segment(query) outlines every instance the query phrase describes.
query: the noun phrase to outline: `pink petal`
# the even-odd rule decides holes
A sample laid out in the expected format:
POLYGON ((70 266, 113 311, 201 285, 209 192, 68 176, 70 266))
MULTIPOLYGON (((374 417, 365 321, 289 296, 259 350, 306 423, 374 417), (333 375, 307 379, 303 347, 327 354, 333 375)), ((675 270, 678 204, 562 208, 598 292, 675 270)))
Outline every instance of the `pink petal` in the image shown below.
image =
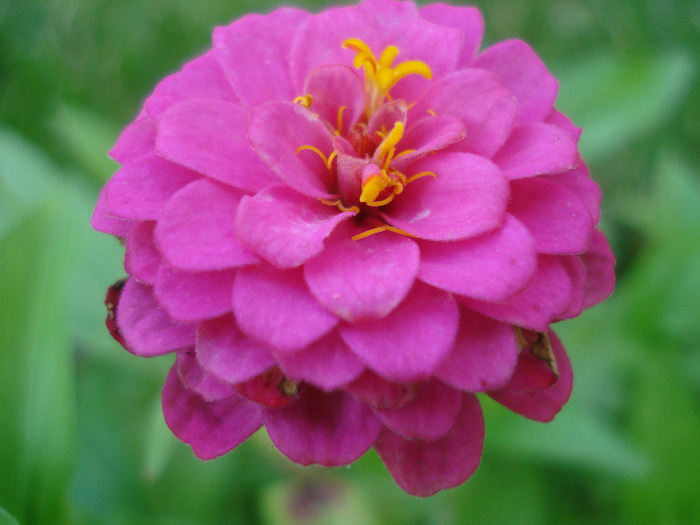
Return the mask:
POLYGON ((566 311, 571 304, 572 284, 564 268, 555 256, 547 255, 538 255, 538 269, 529 285, 520 292, 507 301, 501 303, 481 301, 470 299, 459 299, 465 306, 494 319, 539 331, 546 331, 552 320, 566 311))
POLYGON ((438 440, 428 441, 417 439, 406 439, 385 428, 375 442, 375 448, 399 486, 409 493, 416 496, 429 496, 441 490, 459 485, 468 479, 478 466, 483 448, 484 424, 481 408, 475 396, 470 394, 464 394, 461 410, 451 431, 438 440))
POLYGON ((304 84, 303 93, 311 95, 313 100, 311 108, 320 118, 330 124, 334 130, 338 129, 337 123, 340 107, 345 107, 342 113, 342 128, 339 135, 347 134, 360 117, 364 108, 364 81, 355 70, 347 66, 328 65, 317 68, 310 72, 304 84))
POLYGON ((466 67, 474 58, 480 46, 484 31, 484 22, 481 14, 478 8, 474 7, 453 6, 448 4, 439 3, 424 6, 420 8, 420 16, 433 23, 452 28, 462 31, 464 38, 461 55, 458 64, 459 67, 466 67))
POLYGON ((195 455, 201 459, 212 459, 233 449, 253 434, 263 424, 259 406, 246 400, 235 394, 219 401, 207 402, 200 396, 184 387, 178 377, 176 367, 172 367, 165 384, 162 398, 165 421, 172 432, 181 440, 191 446, 195 455))
POLYGON ((448 243, 426 242, 421 243, 421 263, 418 277, 424 282, 451 292, 479 299, 491 301, 504 301, 522 289, 528 284, 536 269, 536 257, 534 241, 526 228, 508 213, 502 227, 494 231, 474 238, 448 243))
POLYGON ((184 66, 182 70, 163 79, 156 87, 145 103, 145 108, 149 116, 154 120, 158 120, 162 113, 171 107, 181 102, 194 99, 215 100, 220 100, 237 103, 239 99, 233 92, 217 61, 214 51, 212 49, 202 56, 195 59, 184 66))
POLYGON ((216 317, 231 311, 232 307, 232 296, 235 271, 231 270, 200 272, 185 272, 162 265, 157 275, 155 286, 155 294, 159 302, 167 311, 170 317, 174 320, 184 322, 199 321, 216 317))
POLYGON ((165 259, 173 266, 181 270, 200 271, 225 269, 256 262, 260 260, 237 239, 234 225, 236 210, 243 194, 239 191, 208 180, 203 179, 186 186, 173 197, 163 211, 155 231, 156 242, 165 259))
POLYGON ((412 286, 419 267, 419 249, 414 241, 404 236, 389 234, 373 235, 353 242, 352 237, 368 230, 348 222, 338 227, 328 240, 324 251, 305 265, 304 275, 311 291, 328 310, 350 322, 362 319, 384 317, 402 301, 412 286))
POLYGON ((120 135, 115 145, 109 153, 109 156, 121 164, 126 164, 147 153, 152 152, 155 143, 156 131, 156 126, 154 121, 147 115, 143 112, 139 117, 125 128, 120 135))
POLYGON ((559 378, 550 388, 533 390, 521 390, 509 389, 507 384, 503 389, 488 393, 491 397, 511 410, 533 420, 544 422, 551 421, 569 399, 573 382, 573 377, 570 363, 565 350, 559 339, 553 332, 549 331, 548 335, 554 354, 559 372, 559 378))
POLYGON ((284 185, 274 185, 252 197, 244 197, 239 206, 236 218, 236 229, 239 239, 254 252, 280 268, 292 268, 300 265, 321 252, 324 248, 324 241, 338 224, 354 215, 353 211, 342 213, 336 208, 307 197, 284 185))
POLYGON ((451 429, 460 410, 463 395, 458 391, 436 380, 424 382, 413 400, 396 409, 374 409, 375 415, 392 431, 406 438, 416 438, 426 440, 435 440, 445 435, 451 429))
POLYGON ((333 150, 333 136, 323 123, 308 110, 299 105, 289 103, 272 103, 257 107, 252 113, 249 132, 249 139, 256 152, 281 179, 299 192, 312 198, 334 200, 334 196, 330 191, 331 177, 325 163, 314 151, 297 149, 303 146, 312 146, 320 150, 327 158, 333 150))
POLYGON ((339 332, 354 353, 376 372, 390 380, 406 382, 418 380, 430 376, 442 360, 452 350, 457 330, 459 313, 454 299, 444 291, 416 282, 413 288, 404 301, 383 319, 359 322, 352 324, 342 324, 339 332))
POLYGON ((516 125, 507 141, 494 158, 494 162, 502 169, 505 176, 510 180, 532 177, 536 175, 556 173, 560 173, 575 167, 579 160, 577 147, 571 135, 557 127, 541 123, 530 123, 516 125))
POLYGON ((338 389, 356 378, 364 370, 364 365, 349 349, 339 336, 336 330, 332 332, 299 351, 292 353, 278 353, 277 358, 278 364, 286 376, 292 380, 308 382, 327 391, 338 389))
POLYGON ((199 323, 197 329, 196 352, 197 360, 204 370, 221 380, 230 383, 239 383, 250 379, 263 372, 275 364, 275 360, 269 349, 244 335, 237 326, 235 319, 228 315, 220 318, 199 323))
POLYGON ((566 271, 572 283, 572 290, 571 303, 568 310, 559 316, 563 319, 574 318, 581 314, 584 308, 584 300, 586 284, 586 270, 585 266, 579 257, 571 255, 569 256, 559 256, 558 259, 566 271))
POLYGON ((601 190, 595 181, 590 178, 589 172, 587 166, 580 160, 577 167, 566 172, 553 175, 542 176, 547 180, 560 184, 573 193, 584 205, 588 210, 594 225, 599 223, 600 215, 600 206, 602 198, 601 190))
POLYGON ((512 92, 519 104, 520 110, 518 117, 518 122, 525 122, 542 121, 550 114, 558 91, 558 82, 550 73, 529 45, 520 40, 508 40, 489 47, 476 58, 472 66, 489 70, 497 74, 505 87, 512 92))
POLYGON ((298 95, 292 85, 289 72, 290 48, 298 27, 310 16, 307 12, 293 8, 281 8, 267 15, 247 15, 225 27, 219 27, 214 31, 213 40, 218 59, 235 92, 248 107, 253 107, 271 100, 291 100, 298 95))
POLYGON ((511 200, 509 211, 526 226, 534 239, 536 250, 541 253, 564 254, 578 254, 584 252, 588 245, 593 227, 591 217, 583 203, 570 191, 555 182, 537 178, 511 182, 511 200))
POLYGON ((466 152, 470 152, 491 158, 505 142, 511 132, 517 116, 518 109, 517 104, 508 90, 504 88, 494 74, 480 69, 464 69, 453 73, 435 81, 428 91, 424 94, 411 111, 411 115, 420 118, 432 111, 439 115, 451 115, 460 119, 466 128, 466 137, 452 149, 466 152))
POLYGON ((458 118, 448 115, 439 115, 424 118, 409 126, 400 143, 402 150, 415 150, 393 160, 392 166, 400 171, 411 162, 442 149, 463 139, 465 135, 465 126, 458 118))
POLYGON ((193 349, 189 349, 178 352, 175 365, 177 369, 179 379, 184 387, 197 393, 207 402, 220 400, 235 394, 235 390, 229 385, 220 381, 210 374, 206 372, 200 367, 195 358, 193 349))
POLYGON ((117 324, 127 344, 127 349, 136 355, 150 357, 164 354, 190 346, 194 344, 195 326, 191 324, 181 324, 173 322, 160 307, 154 296, 152 287, 138 283, 135 279, 131 278, 127 281, 122 290, 117 310, 117 324))
POLYGON ((149 153, 122 167, 111 179, 106 186, 107 196, 107 209, 110 214, 127 219, 144 220, 153 220, 157 219, 168 202, 175 193, 198 178, 196 174, 185 168, 167 161, 154 153, 149 153))
POLYGON ((435 373, 437 377, 455 387, 464 391, 480 392, 497 388, 506 383, 512 374, 517 361, 518 351, 512 326, 488 318, 466 309, 461 309, 460 327, 453 350, 443 361, 435 373))
POLYGON ((160 253, 155 245, 154 234, 155 222, 151 221, 143 221, 135 224, 126 237, 125 268, 128 273, 140 281, 151 285, 155 284, 157 273, 162 263, 162 259, 160 253))
POLYGON ((588 250, 580 257, 586 268, 586 283, 584 303, 585 309, 602 301, 612 293, 615 283, 615 259, 607 240, 603 234, 599 231, 594 229, 588 250))
POLYGON ((401 2, 394 0, 363 0, 354 8, 362 15, 368 25, 380 29, 393 29, 397 27, 402 27, 404 23, 418 16, 419 11, 412 2, 401 2))
POLYGON ((213 179, 246 191, 258 191, 271 184, 278 183, 278 179, 260 159, 250 146, 247 136, 250 115, 248 111, 225 101, 211 100, 193 100, 181 103, 171 108, 163 114, 158 124, 157 151, 163 156, 176 163, 203 174, 213 179))
POLYGON ((575 142, 578 142, 582 133, 582 129, 574 125, 568 117, 555 109, 554 108, 545 121, 548 124, 552 124, 566 131, 571 135, 575 142))
POLYGON ((265 425, 271 440, 282 452, 293 461, 302 465, 307 465, 316 463, 326 466, 336 466, 348 464, 360 457, 374 442, 381 429, 381 424, 366 405, 357 401, 341 392, 325 393, 307 385, 299 394, 294 402, 282 408, 264 410, 265 425))
MULTIPOLYGON (((498 387, 498 389, 517 390, 526 390, 528 391, 545 389, 550 387, 559 379, 552 369, 545 360, 537 357, 529 350, 529 347, 526 347, 518 353, 517 363, 512 375, 507 383, 498 387)), ((540 335, 537 333, 531 333, 535 338, 540 335)))
POLYGON ((107 185, 100 192, 91 220, 91 224, 94 229, 98 231, 120 237, 125 237, 136 223, 134 221, 121 218, 110 215, 107 210, 107 185))
POLYGON ((376 374, 369 369, 365 369, 353 382, 345 386, 344 390, 360 401, 368 403, 374 407, 379 408, 396 409, 411 401, 415 396, 419 387, 418 384, 395 383, 387 380, 376 374))
POLYGON ((240 328, 243 332, 274 350, 283 351, 297 351, 317 340, 336 326, 338 319, 324 310, 311 294, 303 278, 302 270, 279 270, 263 265, 240 269, 234 285, 234 312, 240 328))
POLYGON ((444 241, 462 239, 492 230, 502 224, 509 194, 508 184, 498 168, 487 159, 466 153, 442 153, 419 160, 412 164, 407 176, 425 171, 434 172, 438 177, 425 176, 409 184, 403 193, 390 204, 382 214, 391 225, 424 239, 444 241))

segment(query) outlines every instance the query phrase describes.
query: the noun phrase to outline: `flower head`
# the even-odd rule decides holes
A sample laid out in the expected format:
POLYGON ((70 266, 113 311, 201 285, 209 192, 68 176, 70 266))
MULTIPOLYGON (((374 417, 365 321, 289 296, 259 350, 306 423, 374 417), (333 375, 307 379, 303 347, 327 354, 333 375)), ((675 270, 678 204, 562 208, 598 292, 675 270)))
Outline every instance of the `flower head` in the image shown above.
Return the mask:
POLYGON ((478 9, 437 4, 419 8, 409 1, 366 0, 355 6, 329 9, 317 15, 285 7, 265 16, 250 15, 214 31, 214 48, 159 83, 136 120, 126 128, 111 154, 123 166, 104 188, 92 219, 96 229, 125 239, 127 282, 110 290, 110 331, 132 353, 143 356, 177 353, 163 392, 164 418, 174 433, 204 459, 227 453, 264 425, 274 445, 299 464, 344 465, 374 446, 400 487, 414 495, 428 495, 466 481, 479 463, 485 428, 476 392, 483 392, 512 410, 537 421, 550 421, 569 398, 573 375, 563 347, 549 326, 603 300, 613 288, 613 255, 598 229, 600 194, 577 151, 579 129, 553 107, 559 85, 527 44, 513 39, 478 52, 484 27, 478 9))

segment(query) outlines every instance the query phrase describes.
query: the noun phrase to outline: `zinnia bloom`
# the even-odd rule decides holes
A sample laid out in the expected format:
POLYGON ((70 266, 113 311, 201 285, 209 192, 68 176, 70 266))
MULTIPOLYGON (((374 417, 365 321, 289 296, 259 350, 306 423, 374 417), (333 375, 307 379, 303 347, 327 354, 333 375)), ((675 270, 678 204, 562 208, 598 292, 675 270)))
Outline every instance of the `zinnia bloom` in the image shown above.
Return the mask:
POLYGON ((551 420, 571 395, 572 371, 565 351, 549 324, 572 317, 611 294, 613 286, 613 255, 598 229, 600 194, 577 150, 580 130, 553 107, 559 85, 528 45, 520 40, 505 41, 479 52, 484 24, 477 8, 435 4, 422 7, 396 0, 365 0, 355 6, 329 9, 317 15, 287 7, 264 16, 251 14, 213 32, 213 48, 161 82, 147 100, 139 117, 125 129, 110 155, 123 165, 103 189, 92 221, 96 229, 125 239, 127 281, 110 289, 108 326, 128 351, 140 356, 177 355, 163 391, 164 416, 173 433, 205 460, 228 452, 264 425, 274 445, 295 463, 332 466, 349 464, 373 446, 398 484, 410 494, 424 496, 463 483, 479 465, 485 426, 476 393, 483 392, 515 412, 539 421, 551 420))

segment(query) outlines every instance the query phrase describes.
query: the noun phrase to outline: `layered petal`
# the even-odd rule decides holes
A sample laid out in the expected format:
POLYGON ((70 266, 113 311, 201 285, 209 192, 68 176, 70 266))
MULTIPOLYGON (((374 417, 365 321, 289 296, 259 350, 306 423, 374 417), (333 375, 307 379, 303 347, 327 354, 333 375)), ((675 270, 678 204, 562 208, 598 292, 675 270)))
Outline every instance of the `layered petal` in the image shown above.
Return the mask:
POLYGON ((502 83, 517 99, 519 106, 518 122, 535 122, 544 120, 551 113, 558 90, 558 82, 549 72, 546 67, 528 44, 520 40, 508 40, 489 47, 480 54, 472 64, 472 67, 482 68, 496 73, 502 83))
POLYGON ((584 302, 584 307, 588 308, 602 301, 612 293, 615 282, 615 273, 614 271, 615 259, 607 240, 603 234, 598 230, 594 230, 588 250, 580 257, 586 269, 586 282, 584 302))
POLYGON ((202 322, 197 325, 196 344, 196 357, 198 362, 204 370, 221 380, 228 383, 239 383, 253 378, 271 367, 275 364, 275 359, 269 349, 256 341, 251 339, 241 332, 233 316, 227 315, 216 319, 202 322))
POLYGON ((242 102, 250 108, 271 100, 292 100, 297 94, 291 83, 289 63, 290 57, 290 48, 296 32, 289 29, 297 27, 311 16, 306 12, 295 8, 281 8, 265 16, 253 14, 247 15, 226 27, 219 27, 214 31, 213 40, 217 57, 230 83, 242 102))
POLYGON ((185 388, 178 377, 175 365, 169 374, 164 387, 162 399, 165 421, 172 432, 181 440, 191 446, 196 456, 202 459, 212 459, 228 452, 250 437, 262 424, 260 407, 235 394, 227 398, 207 403, 199 394, 185 388))
POLYGON ((302 269, 279 270, 263 265, 239 269, 235 282, 233 303, 235 316, 242 331, 251 337, 277 351, 297 351, 317 340, 337 325, 338 319, 323 309, 310 292, 303 278, 302 269))
POLYGON ((319 67, 310 72, 304 83, 303 93, 312 97, 311 109, 323 120, 334 126, 341 136, 346 134, 360 117, 364 104, 364 81, 355 70, 347 66, 328 65, 319 67))
POLYGON ((461 310, 460 327, 454 347, 442 362, 435 375, 443 381, 465 392, 483 392, 501 387, 508 381, 516 365, 518 354, 514 332, 512 326, 483 316, 463 308, 461 310))
POLYGON ((484 431, 483 415, 478 401, 473 394, 464 394, 460 412, 451 431, 441 438, 434 441, 415 439, 407 439, 387 429, 383 430, 375 443, 375 448, 398 485, 411 494, 418 496, 429 496, 441 490, 459 485, 472 475, 479 464, 483 447, 484 431))
POLYGON ((377 408, 381 408, 396 409, 411 401, 415 396, 420 384, 400 383, 387 380, 366 368, 353 382, 346 386, 344 390, 360 401, 367 403, 377 408))
POLYGON ((346 222, 336 230, 326 243, 326 249, 304 266, 304 275, 311 291, 325 308, 347 321, 352 322, 363 319, 384 317, 402 301, 412 286, 419 267, 419 249, 414 241, 404 236, 387 234, 370 236, 355 242, 352 237, 367 230, 346 222))
POLYGON ((120 237, 125 237, 134 225, 134 221, 128 220, 110 215, 107 209, 107 187, 105 186, 100 193, 91 220, 91 226, 98 231, 120 237))
POLYGON ((420 7, 420 16, 425 19, 435 24, 456 29, 463 32, 463 41, 461 53, 458 62, 458 67, 465 67, 469 65, 474 58, 481 44, 484 31, 484 23, 483 18, 478 8, 472 7, 455 6, 442 3, 438 3, 420 7))
POLYGON ((294 462, 304 465, 317 463, 326 466, 337 466, 347 464, 359 458, 374 442, 383 426, 366 405, 339 391, 326 393, 307 386, 298 395, 296 400, 285 407, 264 410, 265 425, 271 440, 282 452, 294 462))
POLYGON ((563 346, 557 336, 551 330, 548 335, 559 372, 559 379, 546 389, 513 389, 507 384, 501 389, 488 393, 491 397, 511 410, 533 420, 545 422, 551 421, 569 399, 573 383, 573 377, 570 363, 563 346))
POLYGON ((458 308, 453 298, 447 292, 416 282, 406 299, 388 315, 382 319, 357 322, 353 324, 341 324, 340 331, 342 337, 355 354, 376 372, 386 378, 394 381, 409 382, 427 378, 432 374, 442 360, 451 350, 455 340, 458 323, 458 308))
POLYGON ((174 320, 184 322, 195 322, 220 316, 232 310, 232 296, 235 271, 231 270, 200 272, 187 272, 178 270, 162 264, 158 272, 154 289, 156 297, 160 305, 166 309, 170 317, 174 320))
POLYGON ((155 222, 151 221, 140 221, 135 223, 126 236, 125 267, 127 273, 144 283, 151 284, 155 284, 157 273, 162 263, 162 259, 154 241, 154 234, 155 222))
POLYGON ((409 184, 403 193, 388 206, 382 216, 392 225, 420 238, 441 241, 462 239, 492 230, 501 225, 504 218, 509 192, 508 186, 500 170, 488 160, 475 155, 463 153, 444 153, 440 155, 429 156, 412 164, 407 176, 424 172, 433 172, 437 177, 424 176, 409 184))
POLYGON ((511 297, 527 285, 535 273, 537 260, 534 241, 528 230, 516 219, 508 213, 502 227, 492 232, 470 239, 447 243, 427 242, 421 243, 421 260, 418 278, 427 283, 451 292, 470 297, 490 301, 503 301, 511 297))
POLYGON ((352 216, 353 212, 338 212, 337 208, 326 205, 318 201, 307 197, 284 185, 275 185, 252 197, 244 196, 237 211, 236 228, 238 238, 254 252, 279 268, 291 268, 299 266, 322 251, 324 247, 324 241, 338 224, 352 216))
POLYGON ((127 345, 127 350, 137 355, 149 357, 164 354, 194 345, 195 326, 191 324, 181 324, 172 321, 165 312, 161 309, 154 296, 152 287, 139 283, 132 278, 127 281, 122 290, 117 309, 117 325, 127 345))
POLYGON ((127 126, 120 135, 115 145, 109 152, 110 157, 121 164, 125 164, 132 161, 141 156, 152 151, 155 143, 156 131, 156 123, 143 111, 139 117, 127 126))
POLYGON ((202 369, 197 362, 193 349, 183 350, 178 352, 175 364, 180 381, 185 388, 198 394, 207 402, 215 401, 229 397, 236 393, 233 388, 202 369))
POLYGON ((431 380, 423 383, 419 388, 414 398, 406 404, 394 409, 380 408, 374 408, 375 415, 392 431, 406 438, 430 440, 438 439, 451 430, 460 411, 462 399, 462 393, 436 380, 431 380))
POLYGON ((243 194, 238 191, 208 180, 199 180, 180 190, 168 203, 161 215, 155 230, 156 243, 164 257, 173 267, 183 270, 200 271, 226 269, 256 262, 260 259, 247 249, 237 238, 234 225, 236 210, 243 194))
POLYGON ((304 381, 312 384, 327 391, 334 390, 344 386, 355 379, 365 368, 364 364, 352 353, 335 329, 317 341, 294 353, 279 353, 276 357, 278 364, 287 377, 296 381, 304 381))
POLYGON ((279 181, 251 148, 247 138, 250 112, 223 100, 192 100, 177 104, 164 113, 159 120, 156 147, 159 154, 175 163, 185 166, 210 178, 246 191, 256 192, 279 181))

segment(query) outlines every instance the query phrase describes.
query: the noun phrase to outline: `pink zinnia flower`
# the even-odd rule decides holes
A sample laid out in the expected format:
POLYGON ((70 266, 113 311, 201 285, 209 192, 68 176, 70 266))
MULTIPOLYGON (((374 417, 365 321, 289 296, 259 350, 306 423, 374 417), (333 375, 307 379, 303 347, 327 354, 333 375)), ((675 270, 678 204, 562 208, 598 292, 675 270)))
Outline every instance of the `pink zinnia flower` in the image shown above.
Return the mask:
POLYGON ((365 0, 356 6, 330 9, 316 15, 286 7, 265 16, 249 15, 213 33, 214 48, 159 83, 136 120, 126 128, 110 155, 123 165, 102 191, 93 220, 94 228, 125 239, 127 282, 110 290, 110 330, 130 352, 142 356, 178 354, 162 394, 167 425, 202 458, 212 458, 230 451, 264 425, 273 443, 295 463, 333 466, 351 463, 373 446, 403 490, 422 497, 464 482, 479 464, 485 428, 476 392, 484 392, 515 412, 539 421, 550 421, 570 396, 573 375, 564 349, 549 325, 574 316, 612 293, 613 255, 598 229, 600 195, 576 149, 580 130, 553 107, 559 85, 528 45, 515 39, 479 51, 484 25, 478 9, 437 4, 422 7, 393 0, 365 0))

